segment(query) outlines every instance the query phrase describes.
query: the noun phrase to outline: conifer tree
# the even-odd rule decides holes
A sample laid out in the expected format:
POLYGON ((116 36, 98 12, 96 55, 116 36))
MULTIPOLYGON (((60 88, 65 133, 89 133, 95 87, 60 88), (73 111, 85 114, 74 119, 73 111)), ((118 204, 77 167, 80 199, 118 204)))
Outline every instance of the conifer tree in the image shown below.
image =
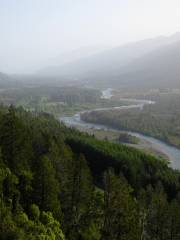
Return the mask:
POLYGON ((39 206, 41 210, 54 212, 53 213, 54 215, 60 217, 61 213, 60 203, 59 198, 59 184, 56 178, 56 173, 54 168, 50 160, 47 156, 42 156, 37 162, 34 178, 33 186, 34 190, 33 195, 34 199, 34 203, 38 205, 39 206))
POLYGON ((125 181, 122 177, 115 176, 112 170, 109 170, 105 173, 104 182, 105 187, 104 192, 104 225, 102 231, 102 235, 101 240, 139 240, 140 238, 139 226, 138 217, 138 212, 137 203, 131 195, 132 190, 125 181))

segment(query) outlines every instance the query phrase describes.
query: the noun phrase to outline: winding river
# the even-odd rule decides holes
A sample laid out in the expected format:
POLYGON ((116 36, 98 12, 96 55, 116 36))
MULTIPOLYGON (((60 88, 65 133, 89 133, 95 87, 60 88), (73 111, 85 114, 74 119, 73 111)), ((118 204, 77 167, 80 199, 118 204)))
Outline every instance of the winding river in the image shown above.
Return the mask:
MULTIPOLYGON (((112 109, 126 109, 139 108, 143 109, 144 105, 150 104, 154 104, 154 102, 149 100, 125 99, 121 98, 120 100, 125 100, 130 102, 130 105, 126 106, 115 107, 107 108, 99 108, 91 110, 83 111, 77 113, 73 116, 67 117, 62 117, 61 116, 60 121, 64 122, 67 126, 79 126, 83 128, 101 129, 108 130, 112 130, 120 132, 120 131, 114 128, 104 125, 100 124, 88 123, 82 120, 81 119, 81 113, 95 111, 100 111, 112 109)), ((152 148, 167 155, 170 160, 171 164, 172 167, 176 169, 180 169, 180 149, 177 148, 169 145, 155 138, 147 136, 144 135, 136 132, 126 131, 129 135, 135 136, 141 139, 142 140, 146 141, 150 144, 152 148)), ((110 88, 103 91, 102 92, 102 98, 109 99, 113 96, 112 93, 112 88, 111 90, 110 88)))

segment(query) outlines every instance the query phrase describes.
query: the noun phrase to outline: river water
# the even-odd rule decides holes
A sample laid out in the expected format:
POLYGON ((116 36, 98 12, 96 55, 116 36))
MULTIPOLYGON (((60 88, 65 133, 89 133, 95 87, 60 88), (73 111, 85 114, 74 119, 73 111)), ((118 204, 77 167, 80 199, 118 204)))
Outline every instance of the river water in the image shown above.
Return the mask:
MULTIPOLYGON (((82 120, 81 119, 81 114, 85 112, 98 111, 100 111, 112 109, 127 109, 138 108, 142 109, 146 104, 154 104, 155 102, 147 100, 131 99, 125 99, 121 98, 120 100, 124 100, 132 103, 134 103, 127 106, 114 107, 108 108, 101 108, 85 111, 80 112, 75 114, 74 116, 66 117, 62 117, 61 116, 60 121, 64 122, 67 126, 71 126, 75 127, 78 126, 82 128, 97 129, 112 130, 120 132, 120 131, 114 128, 104 125, 100 124, 88 123, 82 120)), ((177 148, 169 145, 155 138, 147 136, 144 135, 136 132, 126 131, 129 135, 135 136, 141 139, 142 140, 146 141, 150 144, 152 148, 167 155, 171 163, 171 166, 176 169, 180 169, 180 149, 177 148)), ((102 98, 109 99, 113 96, 112 93, 113 90, 109 88, 103 91, 102 92, 102 98)))

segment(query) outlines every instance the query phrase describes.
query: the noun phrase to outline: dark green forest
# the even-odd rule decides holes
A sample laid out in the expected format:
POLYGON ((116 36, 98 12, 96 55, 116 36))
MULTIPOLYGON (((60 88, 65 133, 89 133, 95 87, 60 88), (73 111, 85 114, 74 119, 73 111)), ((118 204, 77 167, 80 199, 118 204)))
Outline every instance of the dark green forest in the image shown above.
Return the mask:
POLYGON ((167 162, 146 154, 136 149, 119 144, 111 143, 106 140, 102 141, 96 139, 92 136, 64 126, 47 113, 27 112, 21 108, 15 109, 12 105, 8 108, 1 106, 0 112, 0 239, 5 240, 66 240, 175 240, 180 239, 180 172, 169 167, 167 162))

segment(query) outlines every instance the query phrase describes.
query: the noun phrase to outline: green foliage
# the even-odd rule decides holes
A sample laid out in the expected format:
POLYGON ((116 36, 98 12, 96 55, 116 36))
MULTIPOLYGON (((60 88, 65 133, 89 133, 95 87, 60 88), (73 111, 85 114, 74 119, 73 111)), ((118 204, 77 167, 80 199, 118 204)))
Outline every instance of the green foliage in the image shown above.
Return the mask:
POLYGON ((103 233, 101 239, 114 240, 114 239, 133 240, 139 239, 140 237, 139 225, 138 206, 135 200, 131 195, 132 190, 125 181, 121 178, 114 175, 109 169, 105 174, 104 183, 105 184, 104 199, 105 210, 104 215, 104 220, 103 233))
POLYGON ((34 220, 35 221, 39 220, 40 215, 40 211, 38 206, 34 204, 33 203, 30 207, 29 211, 29 215, 30 219, 34 220))
POLYGON ((180 179, 180 173, 170 168, 162 161, 132 148, 121 145, 99 140, 64 126, 47 114, 28 113, 21 109, 11 107, 0 112, 0 146, 1 150, 0 159, 0 239, 29 240, 80 240, 112 240, 151 240, 164 240, 165 236, 172 240, 180 239, 180 209, 179 205, 180 179))
POLYGON ((34 202, 39 206, 41 210, 50 211, 52 211, 56 216, 60 215, 60 205, 58 197, 59 193, 59 184, 57 179, 56 178, 56 173, 51 161, 50 160, 47 156, 43 156, 45 157, 42 157, 37 161, 35 170, 33 186, 34 191, 33 194, 34 198, 34 202))
POLYGON ((157 97, 151 96, 156 102, 156 104, 146 106, 142 109, 120 110, 96 111, 88 112, 82 114, 82 119, 88 122, 104 124, 120 129, 139 132, 157 138, 177 147, 180 147, 180 104, 179 106, 180 98, 180 94, 163 94, 157 97))
POLYGON ((119 136, 118 140, 123 143, 126 143, 137 144, 139 139, 137 137, 129 135, 128 133, 120 133, 119 136))
POLYGON ((85 135, 76 135, 70 134, 66 141, 72 148, 75 152, 82 152, 85 156, 87 160, 96 182, 102 181, 102 177, 105 170, 109 168, 115 168, 115 173, 119 174, 122 173, 128 181, 128 182, 137 194, 141 188, 145 188, 151 184, 154 188, 160 180, 161 181, 166 192, 170 198, 175 197, 180 188, 179 176, 179 171, 175 171, 168 167, 166 163, 162 160, 153 157, 133 148, 118 144, 113 143, 106 141, 101 141, 97 140, 92 137, 85 135))
POLYGON ((24 124, 16 114, 15 110, 13 106, 10 106, 8 113, 3 115, 2 120, 0 126, 0 142, 1 146, 2 156, 4 163, 8 165, 10 169, 12 169, 18 173, 19 172, 24 169, 28 169, 28 163, 30 156, 31 158, 32 151, 30 147, 29 133, 27 127, 24 126, 24 124))

